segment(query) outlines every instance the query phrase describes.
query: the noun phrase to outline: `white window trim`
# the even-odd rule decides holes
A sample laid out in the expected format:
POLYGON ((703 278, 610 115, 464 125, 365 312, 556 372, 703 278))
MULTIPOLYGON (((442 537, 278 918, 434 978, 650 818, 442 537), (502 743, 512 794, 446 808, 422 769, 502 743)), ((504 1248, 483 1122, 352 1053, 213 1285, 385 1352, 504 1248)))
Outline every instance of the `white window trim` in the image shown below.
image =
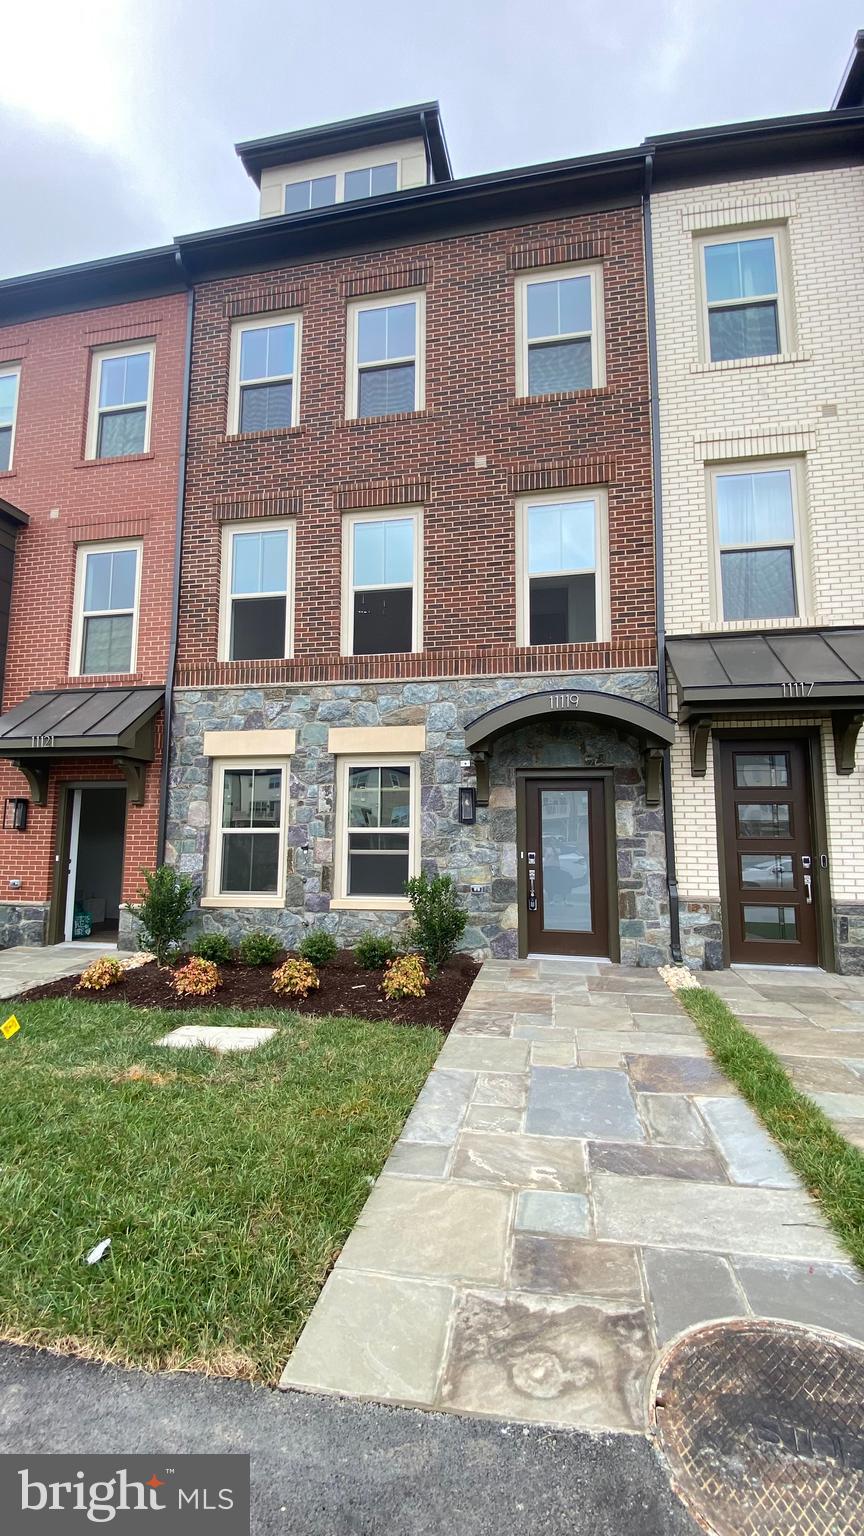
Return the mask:
POLYGON ((143 556, 143 541, 132 539, 79 545, 77 553, 69 675, 83 677, 118 676, 133 676, 137 669, 137 653, 143 556), (105 673, 83 672, 83 663, 85 569, 87 557, 96 554, 117 552, 133 548, 136 552, 136 577, 134 599, 130 665, 127 673, 105 673))
POLYGON ((394 754, 379 753, 366 755, 347 755, 336 759, 336 785, 334 859, 335 892, 331 902, 331 910, 410 911, 410 900, 405 896, 348 896, 348 776, 350 767, 407 767, 410 771, 410 820, 408 854, 409 858, 409 878, 413 878, 420 871, 420 830, 421 796, 419 757, 410 753, 394 754))
MULTIPOLYGON (((603 278, 603 267, 601 262, 591 262, 552 267, 535 268, 516 277, 515 288, 516 318, 516 393, 518 398, 529 398, 543 401, 547 396, 529 394, 528 343, 528 289, 532 284, 588 276, 591 280, 591 312, 592 320, 591 343, 592 381, 589 388, 596 389, 605 387, 605 332, 603 278)), ((587 333, 572 333, 580 337, 587 333)), ((564 393, 578 393, 582 391, 567 391, 564 393)), ((568 333, 561 340, 570 338, 568 333)))
POLYGON ((20 363, 0 364, 0 379, 14 377, 16 381, 15 400, 12 419, 8 468, 0 473, 10 473, 14 467, 15 444, 20 397, 21 374, 22 370, 20 363))
MULTIPOLYGON (((144 353, 149 353, 148 390, 145 406, 145 430, 143 447, 133 455, 117 455, 118 460, 128 457, 134 457, 139 453, 148 453, 150 449, 156 347, 153 339, 144 339, 119 346, 94 348, 91 355, 91 378, 86 447, 86 459, 97 460, 98 431, 100 422, 99 397, 102 364, 107 359, 144 353)), ((106 414, 113 413, 109 409, 106 414)))
MULTIPOLYGON (((233 537, 237 534, 255 532, 288 532, 288 589, 286 595, 286 623, 284 653, 285 658, 293 656, 294 638, 296 528, 293 519, 258 518, 239 522, 225 522, 222 527, 220 566, 220 608, 218 646, 218 660, 230 662, 231 606, 231 574, 233 537)), ((253 595, 260 596, 279 596, 283 594, 274 592, 253 595)))
POLYGON ((271 909, 284 907, 285 897, 288 793, 290 761, 287 757, 243 756, 239 757, 214 758, 211 788, 211 815, 206 888, 207 894, 200 898, 200 907, 224 909, 245 908, 271 909), (270 770, 281 769, 280 824, 278 861, 278 884, 276 893, 223 894, 219 892, 222 843, 222 829, 221 822, 225 772, 229 770, 250 771, 254 769, 270 770))
POLYGON ((707 492, 709 515, 710 589, 712 624, 739 631, 743 627, 762 629, 775 624, 787 627, 808 624, 810 599, 809 543, 806 511, 805 462, 802 456, 753 460, 735 460, 711 465, 707 472, 708 483, 707 492), (793 553, 793 572, 798 611, 796 615, 774 620, 762 618, 727 619, 723 613, 721 559, 716 488, 717 479, 722 476, 768 473, 790 470, 794 536, 791 542, 780 543, 776 540, 744 545, 736 544, 728 548, 737 549, 792 547, 793 553))
MULTIPOLYGON (((336 177, 335 203, 331 206, 344 203, 345 172, 374 168, 395 162, 397 167, 397 191, 402 189, 402 159, 410 147, 410 142, 401 142, 363 149, 335 157, 324 157, 308 162, 299 162, 295 169, 304 173, 293 175, 287 172, 280 182, 280 212, 284 215, 286 187, 331 176, 336 177)), ((317 212, 322 210, 316 209, 306 211, 317 212)))
MULTIPOLYGON (((536 506, 595 501, 595 605, 596 635, 593 641, 565 642, 569 644, 587 644, 607 642, 611 639, 608 514, 608 493, 604 487, 577 487, 518 498, 516 505, 517 629, 517 646, 530 647, 530 582, 528 554, 528 509, 536 506)), ((580 574, 557 572, 549 574, 580 574)))
POLYGON ((346 418, 376 421, 387 417, 358 418, 359 389, 359 367, 357 357, 358 318, 361 311, 392 307, 406 303, 415 303, 415 351, 413 359, 389 359, 380 367, 395 366, 401 361, 413 361, 415 366, 414 412, 425 409, 425 360, 426 294, 422 289, 392 291, 373 297, 353 300, 348 304, 346 403, 346 418))
MULTIPOLYGON (((294 373, 290 375, 276 375, 254 382, 261 383, 279 383, 293 380, 291 428, 299 426, 301 377, 302 329, 302 311, 292 311, 268 313, 258 317, 248 317, 237 320, 232 324, 228 404, 228 435, 254 435, 240 433, 240 359, 242 334, 247 331, 269 328, 288 323, 295 325, 294 373)), ((275 432, 285 428, 268 429, 275 432)))
MULTIPOLYGON (((696 274, 699 305, 699 360, 710 367, 752 366, 757 357, 776 362, 794 353, 796 342, 792 320, 791 267, 788 252, 788 232, 786 224, 746 226, 700 234, 695 241, 696 274), (775 268, 777 276, 778 350, 776 354, 755 354, 739 359, 711 359, 705 252, 707 247, 769 237, 774 242, 775 268)), ((739 300, 715 301, 711 308, 745 307, 773 296, 766 294, 739 300)))
MULTIPOLYGON (((412 625, 412 650, 408 652, 387 652, 374 654, 394 655, 413 654, 423 650, 423 509, 415 506, 360 511, 343 515, 342 527, 342 619, 341 650, 342 656, 352 656, 354 640, 354 590, 353 577, 354 547, 353 530, 355 525, 362 522, 376 522, 411 519, 414 523, 414 551, 412 625)), ((384 587, 368 590, 388 590, 384 587)))

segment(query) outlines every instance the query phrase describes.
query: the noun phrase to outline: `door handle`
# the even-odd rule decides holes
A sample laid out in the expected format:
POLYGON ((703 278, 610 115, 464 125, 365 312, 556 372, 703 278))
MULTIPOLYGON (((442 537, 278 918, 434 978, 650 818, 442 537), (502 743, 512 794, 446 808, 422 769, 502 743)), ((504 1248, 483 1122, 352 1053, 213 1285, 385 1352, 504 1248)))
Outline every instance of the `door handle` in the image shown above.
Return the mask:
POLYGON ((812 904, 812 876, 806 873, 803 878, 805 894, 805 900, 807 904, 812 904))
POLYGON ((528 909, 531 913, 537 911, 536 880, 536 853, 530 850, 527 855, 528 861, 528 879, 529 883, 528 904, 528 909))

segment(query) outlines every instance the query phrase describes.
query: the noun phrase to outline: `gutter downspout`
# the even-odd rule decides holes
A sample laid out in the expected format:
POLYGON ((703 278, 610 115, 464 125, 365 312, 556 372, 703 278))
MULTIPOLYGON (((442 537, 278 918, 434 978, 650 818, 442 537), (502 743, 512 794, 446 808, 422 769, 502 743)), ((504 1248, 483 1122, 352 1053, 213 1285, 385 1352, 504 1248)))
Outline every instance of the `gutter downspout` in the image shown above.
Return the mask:
MULTIPOLYGON (((650 202, 654 163, 653 153, 646 152, 642 205, 646 284, 652 451, 652 483, 653 499, 658 683, 658 703, 662 713, 667 714, 668 698, 666 665, 662 480, 659 397, 652 227, 650 202)), ((680 929, 680 907, 675 856, 670 748, 664 749, 662 769, 665 843, 670 925, 670 945, 673 963, 682 964, 680 929)))
POLYGON ((171 633, 164 702, 163 756, 161 774, 157 843, 157 866, 164 862, 167 828, 170 752, 172 736, 173 695, 178 645, 181 570, 187 459, 187 440, 192 360, 192 342, 195 296, 191 278, 183 265, 181 253, 177 250, 175 254, 178 270, 187 287, 187 299, 184 378, 180 428, 180 448, 178 464, 178 481, 172 599, 171 633))

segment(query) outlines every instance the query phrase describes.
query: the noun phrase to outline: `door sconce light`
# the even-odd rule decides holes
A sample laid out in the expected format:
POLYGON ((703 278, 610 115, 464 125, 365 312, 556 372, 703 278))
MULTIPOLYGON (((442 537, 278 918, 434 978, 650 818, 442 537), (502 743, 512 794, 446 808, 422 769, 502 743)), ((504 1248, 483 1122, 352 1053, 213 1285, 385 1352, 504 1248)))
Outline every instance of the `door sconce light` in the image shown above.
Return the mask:
POLYGON ((476 823, 476 789, 471 786, 461 786, 459 790, 459 823, 465 825, 472 825, 476 823))
POLYGON ((25 831, 27 826, 28 809, 29 801, 25 798, 8 797, 5 802, 4 823, 4 830, 25 831))

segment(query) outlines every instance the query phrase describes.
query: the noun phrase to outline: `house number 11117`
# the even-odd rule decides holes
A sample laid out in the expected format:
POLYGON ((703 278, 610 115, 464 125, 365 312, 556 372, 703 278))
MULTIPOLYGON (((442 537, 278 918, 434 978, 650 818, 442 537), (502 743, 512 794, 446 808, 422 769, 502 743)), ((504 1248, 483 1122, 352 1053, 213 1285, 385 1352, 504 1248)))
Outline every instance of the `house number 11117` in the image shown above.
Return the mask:
POLYGON ((808 697, 811 695, 815 685, 815 681, 792 681, 788 682, 782 682, 780 686, 784 697, 808 697))

